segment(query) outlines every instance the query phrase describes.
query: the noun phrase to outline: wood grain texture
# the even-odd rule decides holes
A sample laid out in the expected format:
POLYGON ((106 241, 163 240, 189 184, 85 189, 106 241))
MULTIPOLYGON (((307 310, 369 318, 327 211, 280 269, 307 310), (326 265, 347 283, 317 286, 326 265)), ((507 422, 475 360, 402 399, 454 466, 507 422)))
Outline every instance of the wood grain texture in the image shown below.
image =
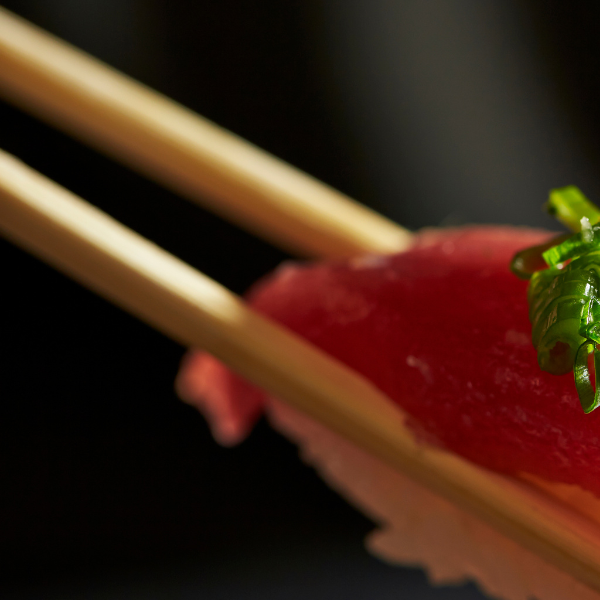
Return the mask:
POLYGON ((600 528, 593 522, 533 488, 486 471, 446 452, 418 443, 403 422, 402 412, 368 381, 287 330, 248 309, 240 299, 210 279, 7 154, 0 153, 0 230, 5 236, 186 346, 203 347, 243 376, 337 432, 365 450, 473 514, 595 590, 600 591, 600 528))
POLYGON ((125 163, 176 192, 292 252, 311 257, 345 257, 367 252, 388 253, 402 250, 409 244, 410 234, 405 229, 350 199, 346 196, 84 53, 0 8, 0 94, 36 115, 125 163))

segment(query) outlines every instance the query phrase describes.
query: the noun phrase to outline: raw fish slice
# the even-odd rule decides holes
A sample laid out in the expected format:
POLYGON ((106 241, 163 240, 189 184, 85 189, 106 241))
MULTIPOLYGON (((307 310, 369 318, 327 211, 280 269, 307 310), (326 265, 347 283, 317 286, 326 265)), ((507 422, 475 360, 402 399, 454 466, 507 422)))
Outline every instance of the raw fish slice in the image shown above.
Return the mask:
POLYGON ((213 437, 223 446, 234 446, 245 439, 263 412, 265 401, 264 393, 227 369, 218 361, 203 352, 190 351, 182 362, 176 383, 176 387, 181 398, 198 408, 210 424, 213 437))
MULTIPOLYGON (((427 441, 446 448, 492 470, 513 475, 525 472, 549 481, 576 484, 600 497, 600 411, 585 416, 580 407, 572 375, 556 376, 540 370, 531 341, 525 283, 512 275, 507 267, 514 252, 547 239, 548 233, 507 227, 474 227, 421 233, 412 249, 400 255, 363 257, 345 262, 285 265, 254 288, 248 299, 255 309, 274 318, 362 373, 408 413, 413 430, 427 441)), ((233 377, 227 384, 240 390, 227 396, 229 405, 238 404, 232 415, 248 409, 255 419, 262 397, 233 377)), ((213 389, 198 390, 189 382, 198 365, 183 371, 180 379, 184 397, 204 397, 209 404, 213 389)), ((223 381, 214 388, 223 392, 223 381)))

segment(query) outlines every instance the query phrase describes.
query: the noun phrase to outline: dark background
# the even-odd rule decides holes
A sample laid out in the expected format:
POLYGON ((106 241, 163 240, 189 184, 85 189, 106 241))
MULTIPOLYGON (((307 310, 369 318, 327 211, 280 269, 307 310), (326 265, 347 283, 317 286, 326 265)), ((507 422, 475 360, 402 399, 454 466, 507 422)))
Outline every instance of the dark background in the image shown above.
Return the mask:
MULTIPOLYGON (((593 2, 454 0, 303 0, 242 2, 231 0, 9 0, 3 5, 411 228, 467 222, 497 222, 552 226, 539 210, 550 187, 575 183, 597 199, 600 193, 596 167, 600 151, 600 23, 593 2)), ((2 402, 0 406, 0 595, 4 598, 361 598, 480 599, 473 585, 438 590, 429 587, 421 571, 386 566, 365 554, 361 541, 373 525, 333 493, 296 458, 296 449, 262 423, 240 448, 222 449, 213 442, 200 415, 177 400, 171 385, 184 349, 3 241, 2 402)), ((240 294, 287 255, 177 197, 10 106, 0 104, 0 146, 240 294)))

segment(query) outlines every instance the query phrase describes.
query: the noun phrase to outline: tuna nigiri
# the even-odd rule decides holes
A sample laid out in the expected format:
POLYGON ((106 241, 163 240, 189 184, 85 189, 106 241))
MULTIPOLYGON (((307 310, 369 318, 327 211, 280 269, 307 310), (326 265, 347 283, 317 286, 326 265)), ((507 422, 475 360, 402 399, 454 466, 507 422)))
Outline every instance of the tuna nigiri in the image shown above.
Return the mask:
MULTIPOLYGON (((571 375, 556 376, 540 370, 531 341, 525 281, 517 279, 508 268, 515 251, 547 241, 548 232, 504 227, 468 227, 457 229, 425 231, 417 235, 409 251, 393 256, 365 256, 342 262, 286 264, 251 290, 247 298, 255 309, 279 321, 366 376, 403 409, 416 436, 496 472, 530 480, 563 496, 577 494, 576 508, 594 514, 600 490, 599 429, 600 411, 587 415, 582 412, 571 375)), ((504 597, 525 598, 533 592, 541 598, 596 597, 591 592, 465 514, 412 483, 313 422, 271 399, 233 374, 210 356, 193 351, 185 360, 177 382, 181 396, 203 409, 219 442, 232 445, 244 439, 263 410, 269 413, 275 425, 299 442, 310 461, 317 464, 328 480, 382 524, 383 529, 371 538, 370 545, 389 559, 427 564, 434 579, 450 581, 465 575, 477 577, 488 591, 504 597), (473 538, 493 543, 473 544, 473 538)))

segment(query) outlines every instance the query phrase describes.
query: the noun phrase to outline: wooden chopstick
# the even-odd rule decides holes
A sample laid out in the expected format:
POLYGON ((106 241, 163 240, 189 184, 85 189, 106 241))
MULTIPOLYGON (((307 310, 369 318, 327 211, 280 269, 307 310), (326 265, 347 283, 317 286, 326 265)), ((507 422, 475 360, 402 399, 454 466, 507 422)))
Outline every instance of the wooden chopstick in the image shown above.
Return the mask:
POLYGON ((417 443, 404 424, 402 412, 370 382, 297 336, 247 308, 242 301, 226 289, 6 153, 0 152, 0 233, 183 344, 206 349, 249 380, 316 419, 369 452, 467 510, 594 589, 600 592, 600 527, 548 497, 521 484, 486 471, 458 457, 417 443))
POLYGON ((0 7, 0 92, 4 97, 75 136, 114 156, 153 179, 292 252, 315 257, 345 257, 367 252, 387 253, 404 250, 411 236, 406 230, 322 183, 150 89, 5 10, 0 7))

